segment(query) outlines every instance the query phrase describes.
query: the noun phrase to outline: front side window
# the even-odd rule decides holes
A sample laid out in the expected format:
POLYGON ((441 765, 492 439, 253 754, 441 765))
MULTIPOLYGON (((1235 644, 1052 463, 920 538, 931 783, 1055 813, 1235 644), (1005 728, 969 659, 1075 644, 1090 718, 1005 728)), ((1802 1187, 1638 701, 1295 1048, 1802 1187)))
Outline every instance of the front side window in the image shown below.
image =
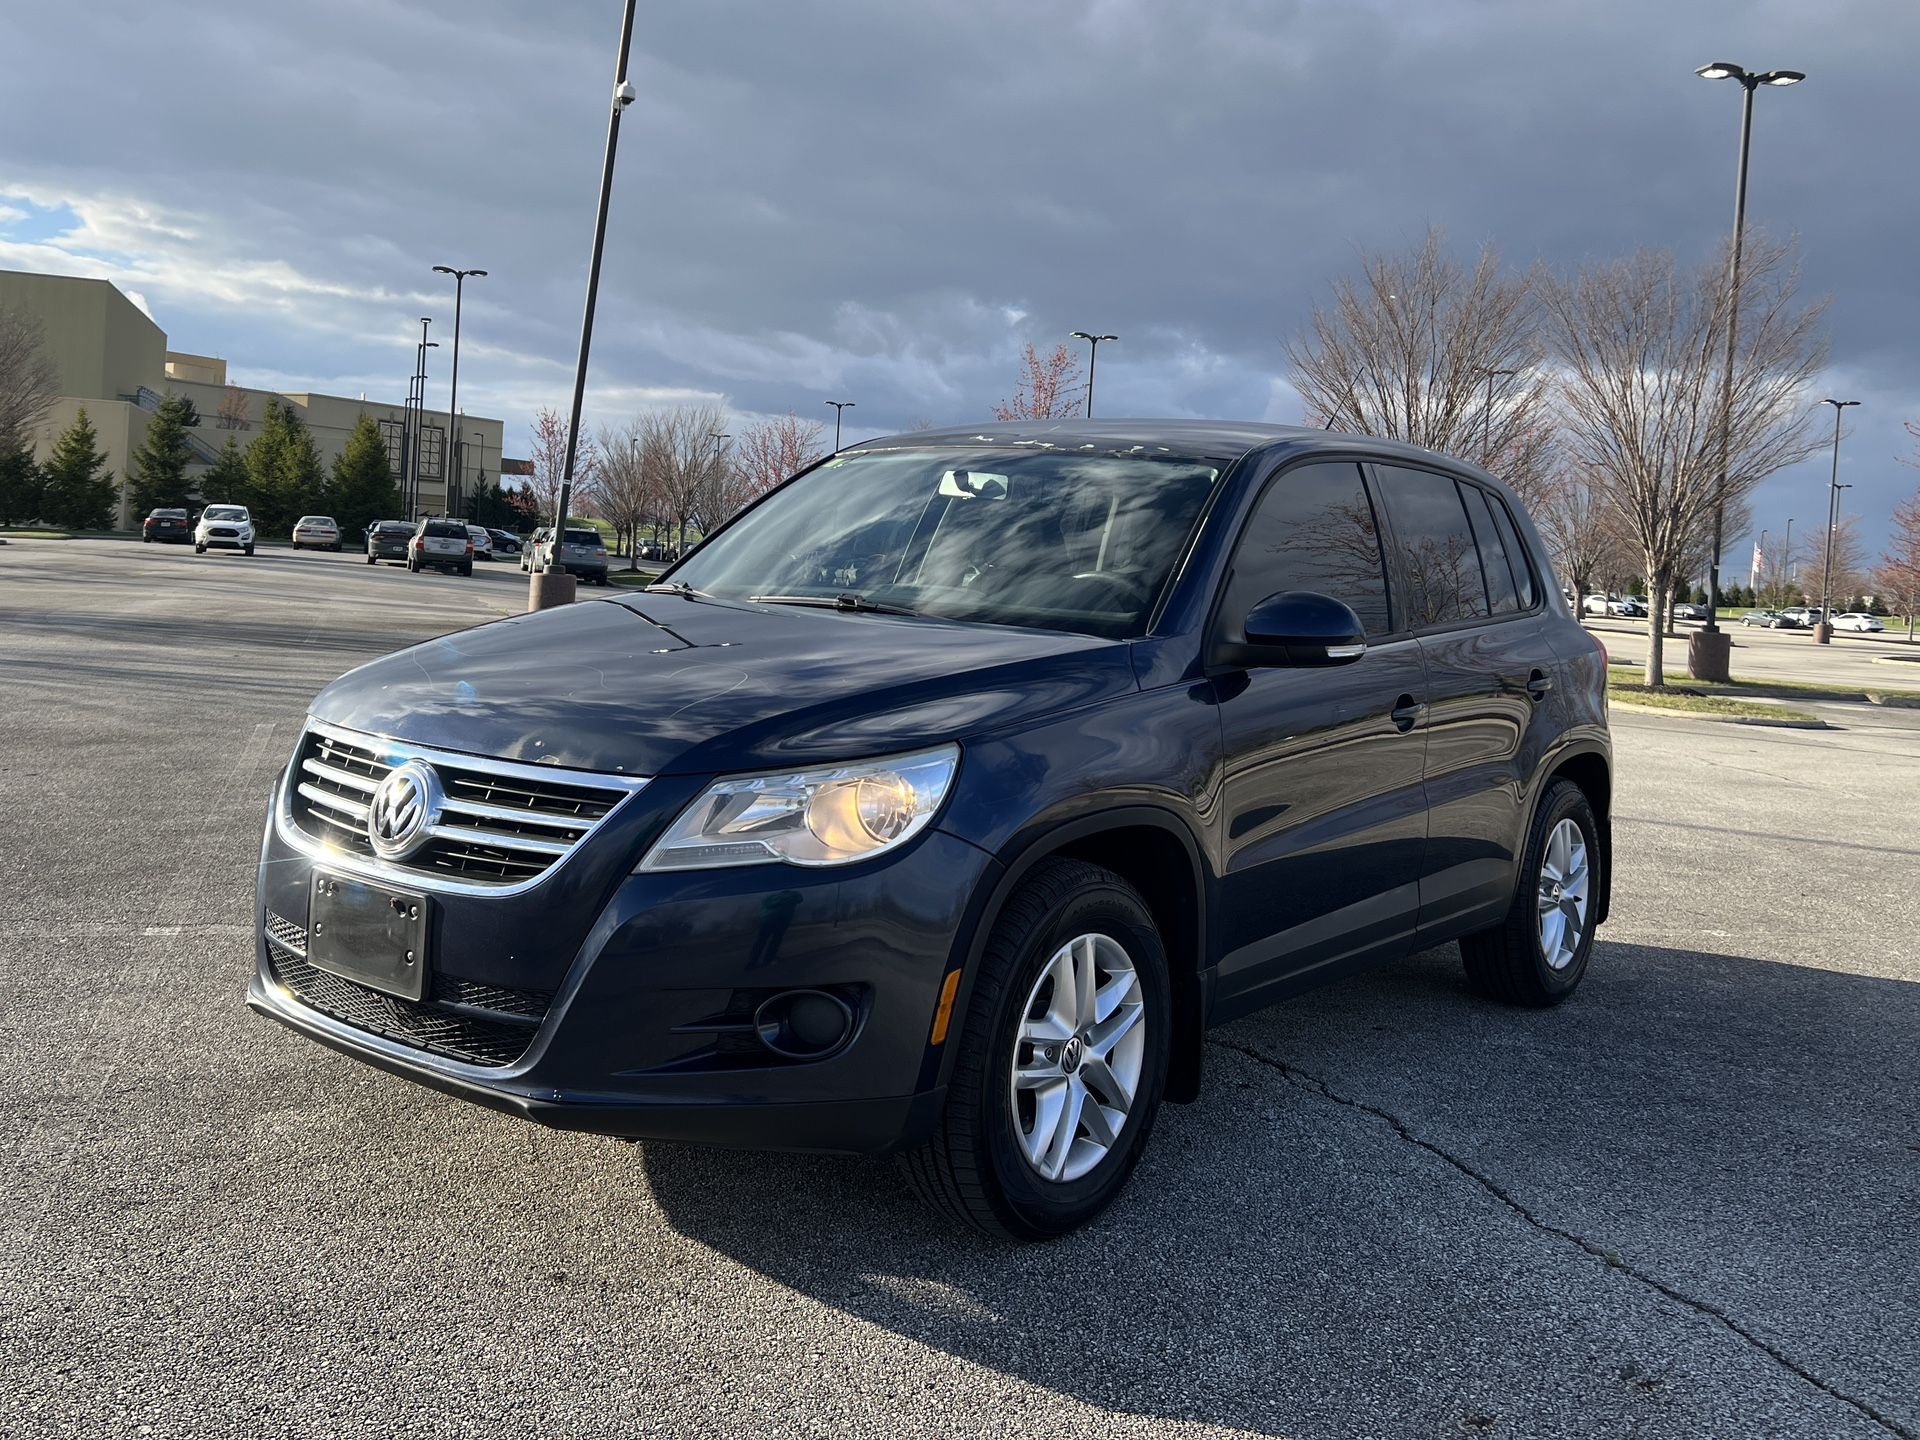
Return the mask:
POLYGON ((1269 484, 1247 520, 1222 600, 1221 622, 1236 639, 1247 613, 1262 600, 1279 592, 1304 591, 1323 594, 1346 603, 1361 620, 1369 638, 1391 633, 1392 626, 1378 530, 1359 464, 1352 462, 1306 464, 1283 472, 1269 484))
POLYGON ((1406 623, 1414 630, 1484 618, 1489 614, 1487 590, 1472 529, 1458 488, 1450 476, 1387 465, 1374 466, 1391 524, 1398 558, 1407 580, 1406 623))
POLYGON ((780 489, 708 541, 669 577, 711 595, 792 603, 870 605, 965 621, 1030 627, 1121 638, 1142 633, 1224 463, 1135 447, 1102 453, 1037 448, 868 450, 841 455, 780 489))

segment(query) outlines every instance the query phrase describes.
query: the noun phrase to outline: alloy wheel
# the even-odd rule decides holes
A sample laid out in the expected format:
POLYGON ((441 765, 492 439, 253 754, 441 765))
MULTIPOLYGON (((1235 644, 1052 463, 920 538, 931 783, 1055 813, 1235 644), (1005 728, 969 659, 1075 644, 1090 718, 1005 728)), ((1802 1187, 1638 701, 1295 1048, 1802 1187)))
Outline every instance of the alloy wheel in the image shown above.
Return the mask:
POLYGON ((1551 970, 1562 971, 1574 962, 1586 932, 1589 889, 1588 851, 1584 834, 1573 818, 1564 818, 1552 829, 1543 853, 1539 876, 1538 933, 1541 952, 1551 970))
POLYGON ((1143 990, 1132 960, 1116 938, 1089 932, 1063 943, 1046 962, 1022 1009, 1009 1079, 1015 1140, 1028 1165, 1045 1180, 1065 1183, 1084 1177, 1120 1142, 1141 1081, 1147 1039, 1143 990))

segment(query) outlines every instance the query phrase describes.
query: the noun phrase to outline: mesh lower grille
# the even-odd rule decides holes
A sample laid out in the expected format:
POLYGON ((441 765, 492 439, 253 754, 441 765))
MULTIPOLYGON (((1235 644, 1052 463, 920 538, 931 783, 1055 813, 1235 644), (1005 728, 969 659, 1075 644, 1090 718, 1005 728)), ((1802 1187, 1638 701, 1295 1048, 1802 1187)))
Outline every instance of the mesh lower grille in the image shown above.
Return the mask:
POLYGON ((268 911, 269 963, 276 979, 306 1005, 341 1022, 420 1049, 473 1064, 494 1067, 512 1064, 524 1054, 553 1000, 552 992, 525 991, 436 974, 428 999, 417 1002, 391 996, 312 967, 293 947, 293 936, 304 947, 306 930, 268 911))

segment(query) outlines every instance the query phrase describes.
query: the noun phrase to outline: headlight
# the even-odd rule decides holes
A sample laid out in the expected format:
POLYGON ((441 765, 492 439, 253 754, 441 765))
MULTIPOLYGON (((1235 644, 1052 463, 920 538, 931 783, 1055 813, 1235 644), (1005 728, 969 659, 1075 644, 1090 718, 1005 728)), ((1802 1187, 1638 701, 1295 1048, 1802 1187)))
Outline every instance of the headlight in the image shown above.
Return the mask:
POLYGON ((677 818, 638 866, 641 871, 693 869, 776 862, 812 867, 843 864, 869 858, 906 842, 931 822, 952 782, 960 758, 957 745, 903 756, 803 772, 730 778, 715 782, 677 818))

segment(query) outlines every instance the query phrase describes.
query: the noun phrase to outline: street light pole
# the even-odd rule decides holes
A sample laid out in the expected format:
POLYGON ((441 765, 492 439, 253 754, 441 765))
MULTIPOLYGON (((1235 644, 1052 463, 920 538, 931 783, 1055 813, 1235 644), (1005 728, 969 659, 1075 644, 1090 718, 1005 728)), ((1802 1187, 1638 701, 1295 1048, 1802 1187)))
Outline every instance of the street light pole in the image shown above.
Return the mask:
POLYGON ((1093 419, 1094 382, 1098 344, 1104 341, 1118 340, 1119 336, 1110 334, 1096 334, 1085 331, 1074 331, 1071 338, 1080 338, 1089 342, 1090 350, 1085 418, 1093 419))
POLYGON ((427 375, 427 349, 438 348, 438 343, 427 340, 431 317, 421 317, 422 332, 418 350, 418 365, 414 379, 416 396, 414 412, 415 416, 410 452, 404 459, 408 474, 409 518, 415 518, 419 500, 420 480, 420 466, 425 420, 424 398, 427 375))
POLYGON ((1794 518, 1790 516, 1787 521, 1784 554, 1784 568, 1786 572, 1786 579, 1789 584, 1794 582, 1797 572, 1794 562, 1791 544, 1791 537, 1794 518))
POLYGON ((1495 377, 1512 377, 1519 373, 1515 368, 1475 367, 1486 375, 1486 397, 1483 409, 1483 469, 1489 468, 1491 461, 1491 411, 1495 377))
POLYGON ((595 226, 560 492, 545 570, 531 577, 529 607, 535 610, 572 602, 576 586, 563 564, 564 529, 573 480, 596 301, 615 164, 621 114, 636 96, 626 76, 637 0, 626 0, 623 18, 595 226))
POLYGON ((1821 616, 1815 628, 1815 642, 1829 645, 1831 638, 1831 587, 1833 550, 1837 525, 1837 503, 1840 490, 1852 486, 1842 486, 1837 480, 1842 417, 1845 408, 1859 405, 1858 401, 1827 399, 1822 402, 1834 406, 1835 422, 1829 504, 1829 517, 1823 566, 1821 616))
POLYGON ((488 272, 482 269, 458 269, 442 265, 434 265, 433 272, 452 275, 456 281, 456 311, 452 353, 449 410, 449 453, 445 458, 452 466, 448 471, 452 478, 448 488, 450 501, 456 487, 463 483, 457 404, 457 392, 462 300, 464 279, 470 277, 485 277, 488 272))
POLYGON ((844 409, 854 407, 857 402, 828 401, 824 403, 836 408, 834 453, 838 453, 841 448, 842 421, 844 409))
POLYGON ((1806 79, 1804 73, 1795 71, 1749 72, 1730 62, 1715 62, 1697 69, 1696 74, 1709 80, 1738 79, 1743 91, 1742 122, 1736 185, 1735 216, 1730 252, 1727 303, 1727 336, 1721 398, 1720 475, 1715 497, 1708 593, 1708 617, 1703 629, 1690 639, 1689 672, 1694 679, 1724 682, 1729 678, 1730 639, 1717 624, 1726 491, 1731 462, 1733 371, 1736 360, 1742 254, 1754 93, 1759 85, 1788 86, 1806 79))

